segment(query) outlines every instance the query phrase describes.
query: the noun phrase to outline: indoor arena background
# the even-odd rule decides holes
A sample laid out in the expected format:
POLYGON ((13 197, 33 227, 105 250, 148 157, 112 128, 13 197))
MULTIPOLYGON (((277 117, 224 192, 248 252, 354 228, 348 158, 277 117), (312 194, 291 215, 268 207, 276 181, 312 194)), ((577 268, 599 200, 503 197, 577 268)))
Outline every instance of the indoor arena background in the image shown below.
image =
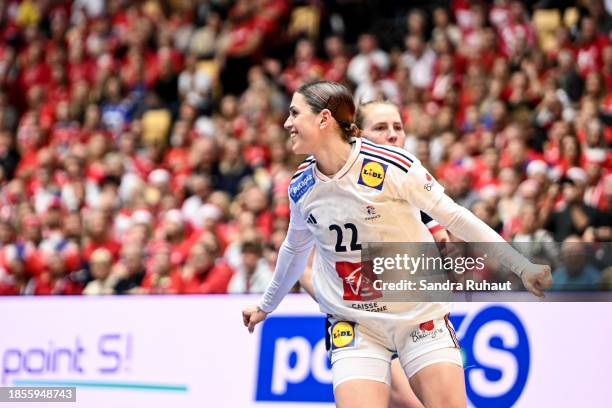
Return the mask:
MULTIPOLYGON (((408 137, 406 146, 446 188, 447 195, 468 208, 510 242, 528 238, 541 247, 557 242, 557 250, 545 254, 552 260, 577 256, 566 243, 610 243, 612 198, 612 1, 569 1, 448 1, 168 0, 6 0, 0 2, 0 296, 0 386, 77 386, 77 407, 173 407, 332 406, 331 375, 324 346, 324 318, 307 294, 293 294, 250 336, 242 324, 241 308, 256 303, 271 277, 289 221, 288 183, 301 158, 293 157, 283 125, 291 93, 304 82, 322 79, 342 82, 353 89, 356 103, 385 98, 399 105, 408 137)), ((456 303, 451 318, 463 348, 468 402, 476 407, 612 406, 612 391, 607 373, 612 365, 612 303, 526 302, 522 303, 456 303)), ((612 289, 612 269, 590 265, 583 255, 579 281, 600 294, 612 289)), ((563 288, 563 270, 553 268, 553 281, 563 288)))

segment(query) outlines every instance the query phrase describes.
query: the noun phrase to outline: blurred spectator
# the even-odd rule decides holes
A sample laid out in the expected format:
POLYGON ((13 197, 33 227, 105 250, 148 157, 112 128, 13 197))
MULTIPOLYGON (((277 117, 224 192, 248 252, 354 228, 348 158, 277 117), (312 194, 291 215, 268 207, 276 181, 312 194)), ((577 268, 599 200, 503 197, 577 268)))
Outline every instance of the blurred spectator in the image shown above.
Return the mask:
POLYGON ((246 74, 254 56, 258 56, 262 46, 265 33, 261 13, 257 13, 257 3, 246 0, 239 0, 234 3, 229 11, 228 19, 229 27, 223 34, 219 41, 220 47, 219 53, 222 60, 221 84, 225 93, 237 95, 241 93, 246 86, 246 74))
POLYGON ((454 46, 457 46, 461 38, 461 33, 457 26, 451 22, 451 18, 449 14, 449 10, 443 7, 436 7, 433 12, 433 22, 432 37, 439 35, 443 35, 447 37, 451 41, 454 46))
POLYGON ((511 237, 510 241, 514 247, 526 257, 535 263, 545 264, 553 266, 557 265, 559 258, 559 249, 552 236, 549 232, 539 227, 537 216, 537 206, 532 203, 523 205, 519 211, 519 220, 520 224, 518 231, 511 237))
POLYGON ((233 272, 231 268, 223 261, 215 261, 215 253, 208 248, 202 243, 197 243, 192 246, 187 260, 181 272, 182 286, 183 293, 193 294, 200 293, 226 293, 228 288, 229 283, 232 278, 233 272))
POLYGON ((564 178, 561 182, 563 198, 562 208, 554 212, 548 221, 547 228, 552 231, 556 242, 563 242, 568 237, 572 235, 582 235, 586 230, 590 226, 598 227, 607 224, 603 214, 596 209, 585 204, 582 198, 584 191, 586 180, 582 179, 578 176, 573 178, 568 177, 564 178))
POLYGON ((585 290, 598 290, 601 278, 601 274, 593 265, 589 263, 587 251, 587 245, 577 236, 569 236, 563 242, 561 249, 561 258, 562 266, 553 271, 553 283, 552 290, 572 290, 576 291, 585 290))
POLYGON ((197 68, 197 60, 194 54, 186 57, 185 68, 178 77, 178 91, 182 99, 198 110, 203 111, 207 109, 210 102, 212 87, 212 79, 202 70, 197 68))
POLYGON ((112 274, 116 282, 113 289, 117 294, 129 294, 135 292, 141 284, 145 275, 144 252, 139 243, 133 242, 129 242, 122 247, 120 261, 113 266, 112 274))
POLYGON ((390 60, 388 54, 378 47, 378 43, 376 37, 370 33, 360 34, 357 45, 358 49, 358 54, 351 59, 348 66, 347 75, 348 79, 358 86, 366 82, 375 82, 371 77, 372 71, 384 77, 390 66, 390 60))
POLYGON ((101 110, 101 123, 112 133, 117 135, 124 130, 131 117, 134 108, 131 102, 124 97, 124 92, 123 85, 120 78, 116 76, 111 76, 106 82, 104 89, 105 90, 101 110))
POLYGON ((219 166, 219 177, 217 186, 219 190, 229 193, 232 197, 236 195, 239 189, 241 181, 246 177, 252 175, 253 171, 245 162, 241 149, 240 142, 234 139, 230 139, 225 142, 219 166))
POLYGON ((244 242, 241 249, 242 253, 242 263, 229 283, 228 293, 264 293, 268 283, 272 277, 272 271, 266 260, 261 258, 263 252, 260 242, 244 242))
POLYGON ((168 243, 161 241, 157 241, 150 244, 150 248, 151 258, 147 267, 146 274, 140 286, 141 289, 135 293, 162 294, 177 294, 181 292, 181 283, 180 273, 173 269, 171 258, 171 248, 168 243))
POLYGON ((425 88, 429 87, 432 81, 432 72, 436 56, 433 50, 424 42, 423 38, 417 35, 411 34, 405 38, 405 52, 402 56, 402 64, 409 69, 411 82, 416 88, 425 88))
POLYGON ((190 190, 191 194, 184 202, 181 209, 183 216, 193 224, 197 223, 198 212, 200 208, 207 200, 210 193, 210 179, 203 175, 195 174, 187 181, 187 188, 190 190))
POLYGON ((89 263, 93 280, 88 283, 83 290, 83 295, 108 295, 114 293, 114 281, 111 276, 111 270, 113 261, 111 253, 104 248, 100 248, 92 253, 89 263))
POLYGON ((304 83, 322 79, 325 71, 324 62, 317 58, 315 46, 311 40, 307 39, 301 39, 296 44, 292 63, 289 64, 282 74, 283 82, 288 94, 292 94, 300 86, 304 83))
POLYGON ((194 31, 189 42, 189 46, 188 50, 191 55, 195 55, 199 59, 206 59, 214 57, 223 22, 221 15, 216 10, 211 10, 207 13, 205 24, 201 27, 194 31))
POLYGON ((470 208, 470 210, 490 227, 500 234, 502 233, 503 224, 499 218, 498 214, 496 211, 495 204, 482 200, 480 201, 476 201, 470 208))
POLYGON ((15 171, 20 160, 20 156, 14 145, 14 141, 12 135, 7 131, 0 130, 0 183, 6 182, 14 177, 15 171))
POLYGON ((76 295, 82 293, 82 284, 79 282, 77 273, 70 273, 66 264, 62 253, 56 249, 50 248, 42 252, 42 258, 45 269, 38 275, 34 277, 30 283, 32 294, 37 295, 76 295))
POLYGON ((388 100, 396 104, 400 104, 400 92, 396 82, 392 79, 384 78, 378 67, 373 62, 370 67, 368 76, 366 80, 362 81, 356 89, 354 94, 355 102, 357 105, 375 100, 388 100))

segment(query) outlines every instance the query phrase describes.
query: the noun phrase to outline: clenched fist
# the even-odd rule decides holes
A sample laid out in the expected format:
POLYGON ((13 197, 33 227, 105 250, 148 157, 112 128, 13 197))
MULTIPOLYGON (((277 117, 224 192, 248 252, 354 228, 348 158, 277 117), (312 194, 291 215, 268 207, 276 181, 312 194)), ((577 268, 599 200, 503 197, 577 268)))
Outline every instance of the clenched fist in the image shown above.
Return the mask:
POLYGON ((531 264, 522 272, 521 277, 522 281, 525 288, 538 297, 543 298, 544 296, 543 290, 549 288, 553 283, 550 265, 531 264))
POLYGON ((243 321, 244 325, 247 327, 250 333, 254 332, 255 325, 259 323, 264 320, 268 314, 262 310, 257 306, 250 306, 242 311, 243 321))

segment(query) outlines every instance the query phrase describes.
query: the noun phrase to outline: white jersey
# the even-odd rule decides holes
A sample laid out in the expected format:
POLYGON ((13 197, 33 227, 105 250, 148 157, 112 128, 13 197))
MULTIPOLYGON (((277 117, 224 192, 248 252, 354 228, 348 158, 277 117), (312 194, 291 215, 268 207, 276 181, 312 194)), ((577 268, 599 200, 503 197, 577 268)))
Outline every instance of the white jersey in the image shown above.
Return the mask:
POLYGON ((378 145, 360 138, 354 141, 352 151, 346 164, 332 179, 319 172, 313 159, 308 159, 300 167, 293 179, 289 189, 292 213, 292 228, 309 229, 314 237, 316 250, 313 266, 313 283, 317 299, 323 312, 345 319, 356 321, 376 316, 384 318, 387 314, 395 314, 410 321, 425 321, 448 313, 449 305, 445 303, 411 303, 363 301, 360 274, 361 260, 361 242, 433 242, 431 234, 421 219, 420 209, 426 212, 436 202, 444 190, 424 169, 416 158, 402 149, 378 145))
MULTIPOLYGON (((265 293, 260 306, 266 312, 272 311, 303 271, 307 256, 313 244, 316 250, 313 266, 313 286, 321 311, 341 319, 364 323, 400 319, 417 323, 440 317, 449 312, 450 304, 431 302, 380 302, 363 300, 360 283, 361 242, 433 242, 431 234, 421 220, 420 209, 441 222, 452 232, 466 241, 485 242, 504 242, 502 238, 467 210, 459 206, 444 194, 444 190, 413 155, 400 148, 378 145, 357 137, 351 142, 352 149, 347 162, 340 171, 330 178, 318 171, 315 158, 309 158, 299 167, 289 187, 291 219, 287 238, 281 249, 274 279, 265 293)), ((527 264, 513 257, 508 263, 515 271, 521 271, 527 264)))

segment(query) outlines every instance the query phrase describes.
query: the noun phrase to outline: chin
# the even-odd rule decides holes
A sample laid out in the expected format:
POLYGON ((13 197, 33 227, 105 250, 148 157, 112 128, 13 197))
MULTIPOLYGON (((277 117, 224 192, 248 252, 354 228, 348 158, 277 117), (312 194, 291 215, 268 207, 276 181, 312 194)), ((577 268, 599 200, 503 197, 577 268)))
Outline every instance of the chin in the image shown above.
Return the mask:
POLYGON ((293 153, 297 155, 301 155, 308 154, 303 147, 298 141, 297 143, 293 142, 291 148, 293 153))

